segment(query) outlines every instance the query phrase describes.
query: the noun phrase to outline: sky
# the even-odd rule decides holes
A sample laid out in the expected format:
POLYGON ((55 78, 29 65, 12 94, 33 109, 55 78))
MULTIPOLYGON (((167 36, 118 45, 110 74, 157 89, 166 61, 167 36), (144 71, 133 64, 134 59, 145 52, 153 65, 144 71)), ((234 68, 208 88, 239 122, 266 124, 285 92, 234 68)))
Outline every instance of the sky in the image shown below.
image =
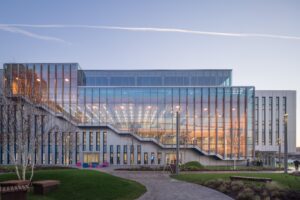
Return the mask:
MULTIPOLYGON (((83 69, 221 69, 233 69, 233 85, 244 86, 253 85, 257 89, 278 90, 295 90, 300 91, 300 1, 296 0, 173 0, 87 0, 83 1, 59 0, 28 0, 24 1, 14 0, 0 0, 0 64, 7 62, 78 62, 83 69)), ((297 146, 300 146, 300 116, 297 120, 297 146)), ((299 91, 297 97, 297 104, 300 104, 299 91)), ((296 111, 299 117, 300 111, 300 105, 296 111)))

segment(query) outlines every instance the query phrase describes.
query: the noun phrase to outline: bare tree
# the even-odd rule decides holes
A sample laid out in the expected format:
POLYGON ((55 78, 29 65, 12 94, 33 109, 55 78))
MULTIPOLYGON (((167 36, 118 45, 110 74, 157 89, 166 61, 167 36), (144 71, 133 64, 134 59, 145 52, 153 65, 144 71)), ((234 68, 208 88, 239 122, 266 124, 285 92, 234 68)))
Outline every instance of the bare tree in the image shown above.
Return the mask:
MULTIPOLYGON (((72 158, 72 153, 75 153, 77 147, 76 146, 76 134, 77 127, 70 123, 64 123, 63 127, 61 127, 61 131, 63 134, 62 139, 62 143, 64 147, 63 155, 64 159, 64 163, 65 165, 69 165, 72 158)), ((78 144, 78 141, 77 142, 78 144)))
POLYGON ((44 143, 46 133, 57 130, 60 128, 54 123, 53 116, 34 104, 19 96, 9 97, 2 95, 1 100, 1 130, 0 141, 3 151, 7 156, 7 163, 14 165, 17 177, 21 180, 26 180, 26 173, 29 168, 30 170, 30 175, 29 180, 31 181, 34 175, 35 164, 39 163, 40 155, 39 157, 40 149, 44 147, 40 145, 44 143))

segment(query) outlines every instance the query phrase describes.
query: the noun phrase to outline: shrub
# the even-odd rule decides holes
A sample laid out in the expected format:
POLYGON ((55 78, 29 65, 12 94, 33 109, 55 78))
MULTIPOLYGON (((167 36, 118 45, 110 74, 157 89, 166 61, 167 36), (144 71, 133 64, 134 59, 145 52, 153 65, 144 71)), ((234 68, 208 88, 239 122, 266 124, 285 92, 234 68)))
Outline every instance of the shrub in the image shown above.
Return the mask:
POLYGON ((237 196, 237 199, 240 200, 252 200, 254 195, 254 191, 250 188, 249 187, 245 188, 246 189, 240 191, 237 196))
POLYGON ((205 182, 204 185, 208 187, 210 187, 216 189, 220 186, 222 185, 226 186, 225 181, 221 179, 218 179, 214 180, 210 180, 205 182))
POLYGON ((265 199, 269 197, 268 191, 264 189, 263 189, 260 195, 261 195, 262 198, 265 199))
POLYGON ((242 181, 232 181, 231 184, 231 190, 236 193, 237 193, 241 190, 242 190, 244 185, 242 181))
POLYGON ((279 200, 281 195, 280 192, 277 190, 273 190, 275 191, 270 192, 270 195, 272 199, 278 198, 279 200))
POLYGON ((280 185, 276 182, 270 182, 268 183, 267 184, 266 182, 265 187, 269 192, 276 191, 283 189, 281 185, 280 185))
POLYGON ((300 191, 288 190, 286 190, 284 196, 285 197, 281 199, 293 200, 297 200, 300 199, 300 191))
POLYGON ((261 200, 261 197, 259 195, 255 195, 253 198, 253 200, 261 200))
POLYGON ((197 161, 192 161, 188 162, 180 166, 181 170, 189 170, 194 171, 204 169, 203 165, 202 165, 197 161))
POLYGON ((216 184, 215 185, 216 180, 210 180, 208 181, 207 181, 203 184, 206 186, 211 188, 215 188, 216 184))
POLYGON ((263 188, 259 185, 257 185, 253 184, 252 187, 251 187, 256 194, 260 194, 263 188))
POLYGON ((226 185, 221 185, 218 187, 218 191, 222 192, 223 193, 228 193, 228 191, 226 185))

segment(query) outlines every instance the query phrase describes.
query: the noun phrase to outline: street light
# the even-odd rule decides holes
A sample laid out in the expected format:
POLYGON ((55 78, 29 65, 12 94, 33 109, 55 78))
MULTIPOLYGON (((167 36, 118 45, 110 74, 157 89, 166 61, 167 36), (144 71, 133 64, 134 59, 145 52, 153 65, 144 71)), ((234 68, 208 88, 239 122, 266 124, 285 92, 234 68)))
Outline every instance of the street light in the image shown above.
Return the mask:
POLYGON ((288 115, 286 112, 284 115, 284 173, 287 173, 288 169, 288 164, 287 159, 288 161, 287 157, 288 157, 287 153, 288 155, 288 144, 287 131, 288 115))
POLYGON ((279 157, 278 155, 278 160, 279 168, 281 168, 281 140, 282 139, 278 138, 278 142, 277 140, 279 150, 278 153, 279 157))

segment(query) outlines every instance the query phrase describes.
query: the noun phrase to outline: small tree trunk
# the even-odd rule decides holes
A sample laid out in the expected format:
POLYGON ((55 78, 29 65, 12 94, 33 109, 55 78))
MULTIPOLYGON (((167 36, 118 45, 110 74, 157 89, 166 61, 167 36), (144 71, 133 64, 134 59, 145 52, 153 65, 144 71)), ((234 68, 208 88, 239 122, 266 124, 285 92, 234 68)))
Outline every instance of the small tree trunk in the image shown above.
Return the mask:
POLYGON ((15 166, 16 174, 19 180, 21 180, 20 173, 19 172, 18 165, 16 163, 15 166))
POLYGON ((22 176, 23 180, 26 180, 26 172, 27 166, 28 165, 24 164, 22 170, 22 176))
POLYGON ((31 175, 29 180, 32 181, 34 174, 34 161, 33 164, 31 166, 31 175))

